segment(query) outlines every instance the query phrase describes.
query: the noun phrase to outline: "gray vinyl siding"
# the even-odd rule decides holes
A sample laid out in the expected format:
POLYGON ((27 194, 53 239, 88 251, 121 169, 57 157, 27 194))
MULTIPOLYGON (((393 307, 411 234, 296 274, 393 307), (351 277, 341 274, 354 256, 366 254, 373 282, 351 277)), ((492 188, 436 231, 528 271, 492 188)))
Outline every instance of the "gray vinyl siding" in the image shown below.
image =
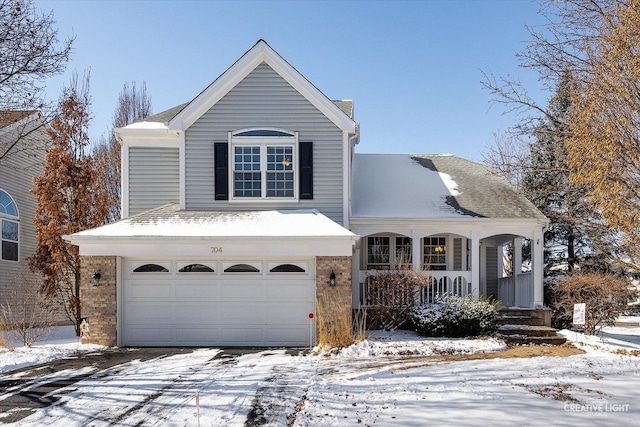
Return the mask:
POLYGON ((487 296, 492 296, 497 299, 498 291, 498 247, 486 247, 486 288, 487 296))
MULTIPOLYGON (((5 302, 8 294, 18 281, 26 280, 35 286, 39 286, 42 280, 41 276, 30 271, 28 258, 35 254, 37 243, 33 221, 37 203, 36 197, 30 193, 33 183, 33 177, 41 175, 45 152, 43 144, 39 149, 24 151, 16 150, 0 162, 0 188, 9 194, 16 203, 19 212, 19 262, 0 260, 0 304, 5 302)), ((0 145, 13 137, 15 133, 0 129, 0 145)), ((43 133, 34 132, 31 136, 43 140, 43 133)))
POLYGON ((249 210, 272 209, 306 209, 315 208, 342 225, 343 218, 342 131, 328 119, 264 62, 254 70, 186 131, 186 208, 192 210, 249 210), (297 203, 232 203, 214 200, 214 142, 228 142, 228 132, 253 127, 274 127, 299 132, 299 141, 313 141, 313 171, 314 187, 313 200, 301 200, 297 203))
POLYGON ((179 148, 135 147, 129 147, 129 216, 160 206, 170 203, 179 203, 179 148))
POLYGON ((462 239, 460 238, 454 238, 453 241, 453 252, 454 256, 453 263, 453 270, 457 271, 461 271, 463 269, 462 264, 462 239))

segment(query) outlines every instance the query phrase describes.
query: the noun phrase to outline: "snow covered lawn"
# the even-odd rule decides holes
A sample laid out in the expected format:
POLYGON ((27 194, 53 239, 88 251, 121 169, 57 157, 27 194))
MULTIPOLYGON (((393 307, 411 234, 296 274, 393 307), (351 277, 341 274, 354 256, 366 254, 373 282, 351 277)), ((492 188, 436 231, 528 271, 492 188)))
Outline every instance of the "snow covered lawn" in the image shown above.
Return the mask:
MULTIPOLYGON (((640 328, 607 328, 604 340, 567 331, 561 332, 587 353, 564 357, 501 358, 465 360, 464 354, 504 350, 504 343, 495 339, 422 339, 410 333, 399 331, 392 334, 376 333, 368 340, 334 354, 294 355, 285 350, 262 351, 238 356, 215 349, 196 349, 193 353, 168 356, 142 363, 136 361, 102 371, 55 393, 61 398, 53 404, 20 421, 20 425, 104 426, 109 425, 135 426, 140 425, 197 426, 199 413, 201 426, 284 425, 303 426, 387 425, 410 426, 437 425, 637 425, 640 418, 640 328), (195 406, 197 390, 199 407, 195 406)), ((0 351, 1 381, 8 381, 13 377, 6 367, 18 365, 9 352, 0 351)), ((57 345, 63 353, 78 343, 47 342, 31 350, 34 354, 47 345, 46 357, 51 358, 57 345)), ((0 402, 8 396, 6 389, 0 396, 0 402)))

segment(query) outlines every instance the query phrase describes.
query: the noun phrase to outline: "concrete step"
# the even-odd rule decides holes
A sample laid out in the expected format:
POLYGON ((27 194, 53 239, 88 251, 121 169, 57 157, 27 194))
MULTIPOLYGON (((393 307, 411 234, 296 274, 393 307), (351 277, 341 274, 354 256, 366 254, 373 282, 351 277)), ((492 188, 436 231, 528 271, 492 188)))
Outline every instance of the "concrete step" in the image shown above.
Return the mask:
POLYGON ((524 316, 533 317, 533 314, 537 311, 534 309, 515 309, 503 308, 500 310, 500 314, 504 316, 524 316))
POLYGON ((523 324, 521 325, 505 325, 499 326, 498 330, 498 334, 505 336, 509 336, 518 335, 532 337, 550 337, 557 336, 556 334, 557 330, 553 328, 545 326, 531 325, 527 325, 523 324))
POLYGON ((540 326, 544 326, 544 322, 543 319, 535 318, 528 316, 521 315, 517 316, 511 316, 503 315, 497 321, 498 325, 523 325, 540 326))

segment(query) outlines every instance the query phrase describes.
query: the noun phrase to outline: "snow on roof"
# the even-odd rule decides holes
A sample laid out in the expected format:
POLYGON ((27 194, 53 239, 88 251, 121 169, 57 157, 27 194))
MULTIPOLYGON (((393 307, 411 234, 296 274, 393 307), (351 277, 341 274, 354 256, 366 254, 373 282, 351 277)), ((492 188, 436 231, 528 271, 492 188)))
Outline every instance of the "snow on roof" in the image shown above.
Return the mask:
POLYGON ((140 122, 136 122, 125 127, 128 129, 168 129, 168 128, 165 124, 160 122, 146 121, 142 121, 140 122))
POLYGON ((368 218, 466 218, 532 219, 546 222, 544 215, 527 199, 492 169, 482 164, 451 155, 372 154, 355 154, 353 162, 352 216, 368 218))
POLYGON ((424 167, 409 154, 355 154, 353 164, 353 181, 352 212, 354 217, 387 217, 408 218, 431 217, 460 217, 456 210, 446 203, 447 197, 459 195, 457 184, 450 175, 424 167))
POLYGON ((72 236, 72 240, 76 238, 115 237, 192 237, 196 238, 221 237, 340 237, 354 238, 356 235, 315 210, 281 210, 259 211, 180 211, 178 204, 169 204, 114 223, 76 233, 72 236))

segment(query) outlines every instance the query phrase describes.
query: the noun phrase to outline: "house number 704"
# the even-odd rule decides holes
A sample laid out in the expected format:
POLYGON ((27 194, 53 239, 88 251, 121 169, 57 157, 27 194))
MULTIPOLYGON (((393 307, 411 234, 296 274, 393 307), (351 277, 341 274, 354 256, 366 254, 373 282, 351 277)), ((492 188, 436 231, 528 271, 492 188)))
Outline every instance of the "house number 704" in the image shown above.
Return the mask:
POLYGON ((222 247, 211 247, 211 252, 214 253, 222 253, 222 247))

